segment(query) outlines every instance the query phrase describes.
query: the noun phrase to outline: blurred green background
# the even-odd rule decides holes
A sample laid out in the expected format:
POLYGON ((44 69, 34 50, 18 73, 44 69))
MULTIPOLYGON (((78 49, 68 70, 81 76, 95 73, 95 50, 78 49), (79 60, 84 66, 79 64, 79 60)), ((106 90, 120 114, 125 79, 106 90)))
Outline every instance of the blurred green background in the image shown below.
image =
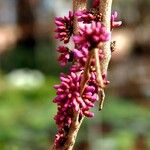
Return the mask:
MULTIPOLYGON (((55 95, 55 91, 52 86, 59 83, 59 73, 67 71, 68 67, 64 68, 60 68, 57 62, 57 54, 55 50, 59 44, 54 38, 54 16, 65 16, 71 8, 71 0, 0 0, 0 150, 40 150, 47 149, 52 145, 57 129, 53 118, 56 113, 56 105, 52 102, 55 95)), ((113 40, 117 40, 116 50, 113 54, 109 70, 109 79, 111 83, 106 91, 106 98, 103 110, 99 112, 97 107, 93 109, 95 116, 91 119, 85 119, 82 125, 77 138, 77 142, 74 149, 79 150, 150 150, 150 115, 149 111, 150 105, 150 69, 149 65, 150 47, 150 0, 114 0, 113 10, 117 10, 123 23, 121 28, 113 31, 113 40)))

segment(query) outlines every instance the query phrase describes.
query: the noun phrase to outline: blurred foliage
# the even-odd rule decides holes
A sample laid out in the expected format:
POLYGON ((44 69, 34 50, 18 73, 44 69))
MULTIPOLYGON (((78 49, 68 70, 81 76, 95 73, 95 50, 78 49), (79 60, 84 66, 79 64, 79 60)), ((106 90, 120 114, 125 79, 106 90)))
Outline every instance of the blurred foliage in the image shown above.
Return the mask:
POLYGON ((44 85, 38 89, 28 90, 24 90, 12 87, 11 87, 1 82, 6 82, 4 80, 0 82, 4 85, 3 90, 0 90, 0 116, 1 120, 0 127, 0 149, 3 150, 18 149, 22 150, 35 149, 41 150, 39 149, 47 149, 48 145, 48 139, 52 138, 54 134, 55 130, 53 130, 52 126, 54 126, 54 122, 52 118, 56 112, 56 110, 54 104, 52 104, 52 100, 54 96, 55 92, 54 93, 53 85, 57 82, 57 78, 53 77, 50 77, 47 81, 45 85, 44 85))
POLYGON ((34 48, 27 45, 19 44, 15 47, 14 48, 10 48, 6 53, 2 54, 0 62, 0 69, 4 72, 8 72, 13 70, 14 69, 25 68, 38 69, 45 73, 50 73, 51 70, 51 76, 54 72, 54 74, 59 73, 57 72, 61 69, 58 66, 56 58, 56 54, 54 49, 54 43, 49 41, 48 39, 38 39, 37 44, 34 48))
MULTIPOLYGON (((0 116, 1 120, 0 127, 0 150, 31 150, 36 149, 38 150, 43 149, 47 149, 50 144, 52 144, 54 136, 56 132, 56 126, 54 122, 53 118, 56 113, 56 106, 52 102, 55 95, 55 92, 53 88, 53 85, 59 82, 57 77, 53 76, 47 77, 46 84, 37 89, 29 90, 25 90, 11 87, 4 81, 2 76, 0 83, 4 86, 0 93, 0 116)), ((146 132, 150 130, 149 120, 150 116, 148 108, 143 107, 133 103, 129 101, 131 100, 126 101, 121 98, 111 96, 106 98, 105 106, 102 112, 99 112, 96 107, 93 111, 95 112, 95 117, 91 119, 85 119, 81 127, 77 140, 77 146, 80 142, 87 141, 88 134, 89 128, 96 128, 93 126, 98 125, 101 127, 100 123, 106 123, 111 125, 111 131, 104 135, 103 139, 111 138, 116 140, 119 148, 119 150, 126 148, 130 145, 133 145, 135 139, 137 135, 141 133, 145 135, 149 141, 150 137, 149 132, 146 132)), ((98 133, 94 134, 102 135, 98 133)))

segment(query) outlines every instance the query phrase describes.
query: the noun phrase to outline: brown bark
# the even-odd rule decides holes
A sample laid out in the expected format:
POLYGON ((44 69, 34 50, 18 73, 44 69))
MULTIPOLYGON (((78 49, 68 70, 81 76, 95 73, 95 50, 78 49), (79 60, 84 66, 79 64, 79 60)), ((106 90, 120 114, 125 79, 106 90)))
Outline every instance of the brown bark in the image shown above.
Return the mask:
MULTIPOLYGON (((100 3, 99 8, 100 12, 102 15, 102 22, 106 27, 107 31, 110 32, 110 26, 111 12, 112 0, 101 0, 100 3)), ((108 41, 104 43, 103 42, 102 46, 101 46, 104 53, 105 58, 101 61, 101 66, 102 72, 103 74, 107 74, 107 70, 108 68, 109 62, 111 58, 110 42, 111 41, 108 41)))
MULTIPOLYGON (((73 12, 82 11, 80 10, 85 10, 87 7, 87 0, 73 0, 73 12)), ((74 34, 78 33, 79 25, 78 24, 77 17, 75 17, 74 20, 74 34)))

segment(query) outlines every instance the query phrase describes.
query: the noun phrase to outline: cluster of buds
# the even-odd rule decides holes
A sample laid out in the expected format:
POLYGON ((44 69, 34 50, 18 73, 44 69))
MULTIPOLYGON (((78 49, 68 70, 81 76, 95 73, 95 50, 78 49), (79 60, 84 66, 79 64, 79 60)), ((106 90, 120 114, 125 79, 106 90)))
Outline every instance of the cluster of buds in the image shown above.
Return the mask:
POLYGON ((64 18, 58 17, 55 18, 55 24, 57 25, 57 29, 54 31, 58 33, 57 34, 55 38, 57 39, 61 39, 59 40, 65 42, 63 43, 68 43, 71 36, 73 32, 73 20, 74 16, 72 12, 70 11, 69 10, 69 15, 66 17, 65 15, 64 18))
POLYGON ((97 99, 97 90, 98 90, 97 86, 93 81, 92 83, 93 77, 89 82, 90 84, 86 86, 86 87, 81 97, 80 91, 81 73, 77 73, 71 72, 71 73, 67 75, 61 74, 60 78, 61 82, 59 85, 55 85, 54 88, 55 88, 57 92, 57 97, 52 101, 55 103, 57 103, 58 107, 58 111, 56 116, 54 118, 58 127, 58 132, 56 136, 55 141, 56 146, 60 146, 64 144, 66 138, 65 136, 65 132, 67 132, 72 122, 73 114, 75 112, 79 112, 80 114, 80 116, 93 117, 94 115, 94 113, 89 111, 91 107, 94 107, 94 103, 97 99))
POLYGON ((80 28, 79 33, 80 34, 76 35, 73 37, 74 41, 75 44, 81 46, 79 47, 84 47, 88 48, 89 51, 93 49, 94 48, 98 47, 98 44, 101 42, 105 42, 109 40, 110 40, 110 33, 106 31, 106 29, 104 25, 100 22, 96 22, 92 21, 93 22, 89 25, 86 25, 80 28))
MULTIPOLYGON (((73 51, 75 62, 71 68, 72 71, 81 71, 83 70, 88 57, 90 51, 95 48, 99 48, 99 59, 102 60, 104 56, 103 52, 99 47, 99 43, 101 42, 105 42, 109 40, 110 40, 110 33, 106 31, 106 29, 104 25, 99 22, 97 22, 91 21, 93 22, 89 25, 87 25, 87 24, 81 27, 80 28, 79 33, 76 35, 74 35, 73 40, 76 46, 77 47, 73 49, 73 51)), ((94 59, 92 62, 93 65, 91 66, 94 66, 94 59)))
MULTIPOLYGON (((57 52, 60 54, 58 60, 61 66, 65 66, 68 62, 72 63, 68 74, 61 74, 60 79, 61 83, 54 86, 57 95, 53 101, 53 102, 57 104, 58 108, 57 114, 54 118, 58 128, 58 131, 55 137, 54 147, 58 148, 62 146, 66 141, 68 132, 71 125, 73 121, 74 113, 78 112, 80 117, 93 117, 94 113, 90 111, 90 108, 94 107, 95 101, 99 100, 99 96, 100 87, 97 82, 96 61, 93 56, 91 59, 89 69, 89 78, 86 83, 83 90, 81 86, 84 76, 84 72, 90 53, 94 48, 98 49, 98 58, 100 62, 105 56, 101 47, 100 43, 106 42, 111 40, 111 33, 107 31, 105 27, 101 21, 102 14, 97 13, 100 11, 95 7, 99 4, 99 0, 95 0, 93 4, 94 11, 88 11, 84 10, 79 12, 69 12, 68 16, 63 18, 59 17, 55 18, 55 23, 57 27, 56 31, 56 38, 65 43, 57 48, 57 52), (74 17, 77 17, 78 22, 82 22, 82 26, 79 26, 78 33, 73 35, 73 25, 74 17), (74 49, 69 49, 67 45, 71 39, 74 43, 74 49)), ((112 14, 111 21, 111 28, 117 27, 121 25, 121 21, 117 21, 117 14, 116 12, 112 14)), ((106 85, 109 83, 107 80, 106 74, 102 74, 102 79, 104 84, 106 85)))
MULTIPOLYGON (((78 16, 78 21, 81 22, 88 24, 92 22, 92 21, 97 22, 101 22, 102 18, 102 14, 99 13, 99 9, 97 7, 96 9, 86 10, 84 10, 76 12, 77 18, 78 16)), ((117 28, 117 27, 121 26, 122 22, 123 21, 118 20, 118 15, 117 11, 114 11, 111 16, 111 20, 110 25, 111 23, 111 29, 117 28)))

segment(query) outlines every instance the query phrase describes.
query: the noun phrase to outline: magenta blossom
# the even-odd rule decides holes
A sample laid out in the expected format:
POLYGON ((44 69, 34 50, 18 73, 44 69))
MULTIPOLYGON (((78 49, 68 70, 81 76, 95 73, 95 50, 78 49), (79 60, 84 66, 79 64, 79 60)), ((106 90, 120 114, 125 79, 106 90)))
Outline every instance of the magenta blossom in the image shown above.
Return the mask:
POLYGON ((69 10, 69 15, 66 17, 65 15, 62 19, 62 17, 56 17, 55 20, 55 24, 57 25, 57 29, 54 31, 57 33, 56 38, 59 39, 61 40, 59 41, 64 41, 64 43, 68 43, 71 36, 73 32, 73 20, 74 16, 72 12, 70 11, 69 10))
MULTIPOLYGON (((93 107, 97 97, 96 92, 97 94, 97 87, 95 84, 91 85, 87 85, 82 96, 80 94, 80 83, 82 74, 81 73, 77 73, 71 72, 70 75, 67 75, 61 74, 60 79, 61 79, 61 83, 60 85, 56 85, 55 88, 57 91, 57 96, 54 100, 54 102, 58 104, 59 107, 60 105, 59 109, 63 107, 65 110, 65 108, 67 109, 71 108, 73 110, 77 112, 77 111, 81 111, 81 114, 87 116, 87 117, 91 117, 91 115, 88 115, 83 112, 87 111, 85 112, 89 111, 90 107, 93 107)), ((88 113, 91 114, 93 113, 88 113)))
POLYGON ((74 14, 77 16, 79 22, 82 22, 88 24, 92 22, 93 21, 98 22, 102 21, 101 20, 102 15, 100 14, 98 9, 95 9, 91 10, 88 11, 86 10, 79 11, 74 14))
POLYGON ((111 18, 111 29, 121 26, 122 22, 123 21, 117 21, 118 15, 117 11, 116 11, 112 13, 111 18))
MULTIPOLYGON (((72 65, 71 70, 72 71, 74 72, 81 71, 83 70, 88 57, 89 52, 88 48, 82 47, 80 49, 76 49, 76 47, 73 51, 75 63, 72 65)), ((99 58, 101 61, 104 57, 104 54, 102 50, 100 48, 99 51, 99 58)), ((94 58, 91 64, 93 67, 95 65, 95 61, 94 58)))
MULTIPOLYGON (((93 21, 97 22, 101 22, 102 16, 102 14, 99 14, 99 10, 97 9, 93 9, 95 10, 86 11, 88 10, 79 11, 74 14, 77 16, 79 22, 82 22, 88 24, 92 22, 93 21)), ((117 11, 114 11, 111 16, 111 29, 116 28, 120 26, 121 26, 122 22, 123 21, 119 21, 117 20, 118 16, 118 15, 117 11)))
POLYGON ((95 20, 95 17, 90 11, 84 10, 83 11, 79 11, 74 14, 77 16, 79 22, 88 23, 92 23, 90 22, 95 20))
POLYGON ((81 116, 92 117, 94 116, 94 113, 89 111, 90 108, 94 106, 94 102, 98 99, 97 92, 98 94, 98 89, 97 85, 91 80, 95 80, 95 76, 92 76, 91 79, 85 89, 82 96, 80 94, 80 83, 82 75, 81 73, 75 73, 71 72, 70 75, 67 75, 61 74, 60 78, 61 82, 59 85, 56 85, 54 86, 57 91, 57 96, 54 100, 55 104, 56 102, 58 106, 58 111, 56 116, 54 118, 58 127, 58 132, 55 138, 55 146, 58 146, 64 143, 65 141, 65 130, 66 132, 69 128, 72 122, 73 114, 73 112, 77 112, 79 111, 81 116))
POLYGON ((75 44, 81 47, 88 47, 90 51, 93 48, 98 47, 98 44, 101 42, 105 42, 109 40, 110 40, 110 33, 106 31, 106 27, 101 23, 99 22, 95 23, 97 22, 92 22, 91 24, 83 26, 84 27, 80 27, 79 32, 79 34, 75 35, 73 38, 75 44))
POLYGON ((57 50, 60 54, 58 60, 60 64, 62 67, 65 66, 70 59, 71 57, 71 52, 68 47, 63 46, 59 46, 57 50))

